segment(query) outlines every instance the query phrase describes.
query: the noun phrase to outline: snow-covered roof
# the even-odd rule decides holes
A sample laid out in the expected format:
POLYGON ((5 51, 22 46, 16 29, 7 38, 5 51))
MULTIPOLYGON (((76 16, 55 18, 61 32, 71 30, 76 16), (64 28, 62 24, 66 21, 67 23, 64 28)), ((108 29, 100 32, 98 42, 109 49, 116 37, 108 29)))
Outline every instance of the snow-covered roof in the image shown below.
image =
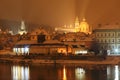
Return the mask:
POLYGON ((44 44, 61 44, 63 43, 57 40, 47 40, 42 43, 44 44))
POLYGON ((76 33, 76 34, 82 37, 83 35, 83 37, 87 35, 86 34, 82 32, 80 32, 76 33))
POLYGON ((34 40, 22 40, 18 42, 17 41, 16 45, 27 44, 36 44, 38 42, 34 40))
POLYGON ((87 37, 86 39, 85 37, 85 41, 94 41, 93 38, 91 38, 87 37))
POLYGON ((99 27, 96 29, 120 29, 120 25, 106 25, 104 26, 99 27))
POLYGON ((38 35, 42 33, 43 34, 48 35, 47 31, 46 31, 43 29, 37 28, 39 29, 35 29, 32 33, 31 31, 31 35, 38 35))

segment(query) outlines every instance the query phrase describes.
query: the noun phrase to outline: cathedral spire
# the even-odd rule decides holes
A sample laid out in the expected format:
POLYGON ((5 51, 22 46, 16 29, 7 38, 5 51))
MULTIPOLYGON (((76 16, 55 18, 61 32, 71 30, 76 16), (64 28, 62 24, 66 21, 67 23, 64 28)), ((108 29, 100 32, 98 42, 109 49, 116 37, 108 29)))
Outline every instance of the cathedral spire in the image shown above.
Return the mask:
POLYGON ((80 26, 79 21, 78 17, 76 17, 75 22, 75 32, 79 32, 79 24, 80 26))
POLYGON ((18 33, 21 35, 24 33, 28 33, 27 32, 25 28, 25 24, 23 20, 22 19, 20 29, 18 33))
POLYGON ((21 22, 21 30, 25 30, 25 24, 23 20, 21 22))
POLYGON ((85 22, 87 20, 83 17, 82 21, 85 22))

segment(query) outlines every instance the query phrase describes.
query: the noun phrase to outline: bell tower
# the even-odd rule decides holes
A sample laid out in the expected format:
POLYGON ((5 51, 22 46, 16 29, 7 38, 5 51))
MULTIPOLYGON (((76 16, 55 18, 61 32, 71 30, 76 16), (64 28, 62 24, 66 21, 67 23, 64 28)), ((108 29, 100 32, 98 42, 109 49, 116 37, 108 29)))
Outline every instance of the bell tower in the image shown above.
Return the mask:
POLYGON ((18 33, 21 35, 24 33, 28 33, 27 32, 25 28, 25 24, 24 21, 21 21, 21 24, 20 29, 18 33))
POLYGON ((76 17, 75 22, 75 32, 79 32, 79 27, 80 25, 78 17, 76 17))

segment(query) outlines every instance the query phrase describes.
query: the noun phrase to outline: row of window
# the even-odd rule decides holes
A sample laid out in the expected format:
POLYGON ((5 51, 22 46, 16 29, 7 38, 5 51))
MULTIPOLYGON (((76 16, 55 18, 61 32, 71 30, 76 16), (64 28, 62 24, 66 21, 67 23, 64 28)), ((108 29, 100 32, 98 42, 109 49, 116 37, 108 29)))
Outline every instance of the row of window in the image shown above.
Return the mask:
MULTIPOLYGON (((99 47, 101 48, 99 49, 115 49, 117 47, 114 45, 110 45, 106 46, 108 45, 103 45, 99 47)), ((117 49, 120 49, 120 45, 119 46, 118 44, 117 49)))
POLYGON ((98 33, 97 32, 96 37, 120 37, 120 33, 114 34, 116 33, 111 33, 107 32, 109 33, 98 33))
MULTIPOLYGON (((115 39, 97 39, 98 43, 115 43, 115 41, 115 39)), ((120 43, 120 39, 116 39, 118 40, 116 42, 119 43, 120 43)))

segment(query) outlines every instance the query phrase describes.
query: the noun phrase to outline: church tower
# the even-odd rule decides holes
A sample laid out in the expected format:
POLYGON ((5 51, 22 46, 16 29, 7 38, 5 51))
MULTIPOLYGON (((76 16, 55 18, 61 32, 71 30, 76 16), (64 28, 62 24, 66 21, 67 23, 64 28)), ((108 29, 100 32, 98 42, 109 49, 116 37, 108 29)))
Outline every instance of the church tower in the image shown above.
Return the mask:
POLYGON ((80 26, 78 17, 76 17, 75 22, 75 32, 79 32, 79 26, 80 26))
POLYGON ((20 29, 18 33, 21 35, 24 33, 26 34, 27 32, 25 28, 25 24, 24 21, 21 21, 21 25, 20 29))

